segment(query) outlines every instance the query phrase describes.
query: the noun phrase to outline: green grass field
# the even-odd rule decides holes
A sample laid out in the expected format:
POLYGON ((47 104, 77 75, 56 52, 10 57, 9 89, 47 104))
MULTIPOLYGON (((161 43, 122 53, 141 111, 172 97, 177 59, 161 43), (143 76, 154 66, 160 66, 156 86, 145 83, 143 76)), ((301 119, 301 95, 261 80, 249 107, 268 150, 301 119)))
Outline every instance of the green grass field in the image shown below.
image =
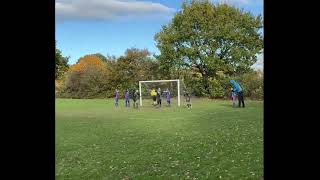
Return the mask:
POLYGON ((240 108, 232 109, 232 101, 222 101, 202 99, 193 101, 193 106, 191 110, 176 107, 157 109, 150 107, 141 108, 137 110, 132 108, 127 110, 124 106, 124 100, 120 100, 120 107, 115 109, 113 99, 103 100, 56 99, 56 179, 163 179, 261 179, 263 175, 263 102, 251 101, 246 102, 246 108, 240 108))

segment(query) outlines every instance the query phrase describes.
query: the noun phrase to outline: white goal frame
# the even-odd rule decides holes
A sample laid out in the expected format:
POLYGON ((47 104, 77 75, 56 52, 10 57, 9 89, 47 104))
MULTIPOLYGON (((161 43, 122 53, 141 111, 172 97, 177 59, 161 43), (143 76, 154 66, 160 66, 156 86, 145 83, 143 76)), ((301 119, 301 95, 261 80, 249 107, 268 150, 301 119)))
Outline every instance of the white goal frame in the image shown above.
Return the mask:
POLYGON ((180 81, 179 79, 176 79, 172 80, 157 80, 143 81, 139 81, 139 85, 140 101, 140 106, 142 106, 142 97, 141 84, 143 83, 158 82, 177 82, 178 100, 178 106, 180 106, 180 81))

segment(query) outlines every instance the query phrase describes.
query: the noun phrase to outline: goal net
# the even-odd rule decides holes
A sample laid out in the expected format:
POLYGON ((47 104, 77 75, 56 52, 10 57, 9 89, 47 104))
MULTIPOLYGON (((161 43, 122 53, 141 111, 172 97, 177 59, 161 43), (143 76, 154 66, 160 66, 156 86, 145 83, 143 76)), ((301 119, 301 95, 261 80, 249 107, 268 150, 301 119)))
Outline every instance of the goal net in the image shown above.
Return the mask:
POLYGON ((162 106, 166 106, 166 98, 167 88, 170 92, 170 97, 171 105, 176 105, 180 106, 180 99, 181 95, 180 88, 180 82, 179 78, 174 80, 157 80, 143 81, 139 81, 140 102, 140 106, 152 106, 153 104, 153 100, 151 95, 151 91, 153 90, 158 91, 159 87, 160 88, 162 95, 162 106))

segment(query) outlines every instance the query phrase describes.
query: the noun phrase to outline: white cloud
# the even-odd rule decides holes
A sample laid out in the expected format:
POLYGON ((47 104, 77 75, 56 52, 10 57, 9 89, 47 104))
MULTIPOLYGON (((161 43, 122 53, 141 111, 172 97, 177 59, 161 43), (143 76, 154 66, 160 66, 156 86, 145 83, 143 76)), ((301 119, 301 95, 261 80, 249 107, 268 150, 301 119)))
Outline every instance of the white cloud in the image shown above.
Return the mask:
POLYGON ((213 2, 223 3, 230 4, 249 4, 249 0, 214 0, 213 2))
POLYGON ((212 0, 212 2, 217 3, 224 3, 234 5, 250 5, 259 4, 263 3, 263 0, 212 0))
POLYGON ((57 0, 55 4, 56 16, 56 20, 67 20, 71 19, 86 20, 91 19, 98 20, 102 20, 121 19, 131 17, 167 17, 171 15, 175 12, 175 9, 165 6, 159 3, 155 3, 146 1, 124 0, 57 0))

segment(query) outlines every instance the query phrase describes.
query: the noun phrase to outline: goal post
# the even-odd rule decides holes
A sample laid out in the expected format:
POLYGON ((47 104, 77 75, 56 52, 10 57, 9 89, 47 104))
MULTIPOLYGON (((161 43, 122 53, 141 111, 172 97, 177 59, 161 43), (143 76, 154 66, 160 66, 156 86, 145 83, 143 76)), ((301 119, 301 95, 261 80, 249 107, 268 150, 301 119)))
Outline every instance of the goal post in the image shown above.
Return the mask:
POLYGON ((142 101, 142 88, 141 90, 142 83, 155 83, 160 82, 158 83, 163 82, 177 82, 177 92, 178 106, 180 106, 180 81, 179 79, 176 79, 172 80, 157 80, 143 81, 139 81, 139 85, 140 101, 140 106, 143 106, 142 101))

